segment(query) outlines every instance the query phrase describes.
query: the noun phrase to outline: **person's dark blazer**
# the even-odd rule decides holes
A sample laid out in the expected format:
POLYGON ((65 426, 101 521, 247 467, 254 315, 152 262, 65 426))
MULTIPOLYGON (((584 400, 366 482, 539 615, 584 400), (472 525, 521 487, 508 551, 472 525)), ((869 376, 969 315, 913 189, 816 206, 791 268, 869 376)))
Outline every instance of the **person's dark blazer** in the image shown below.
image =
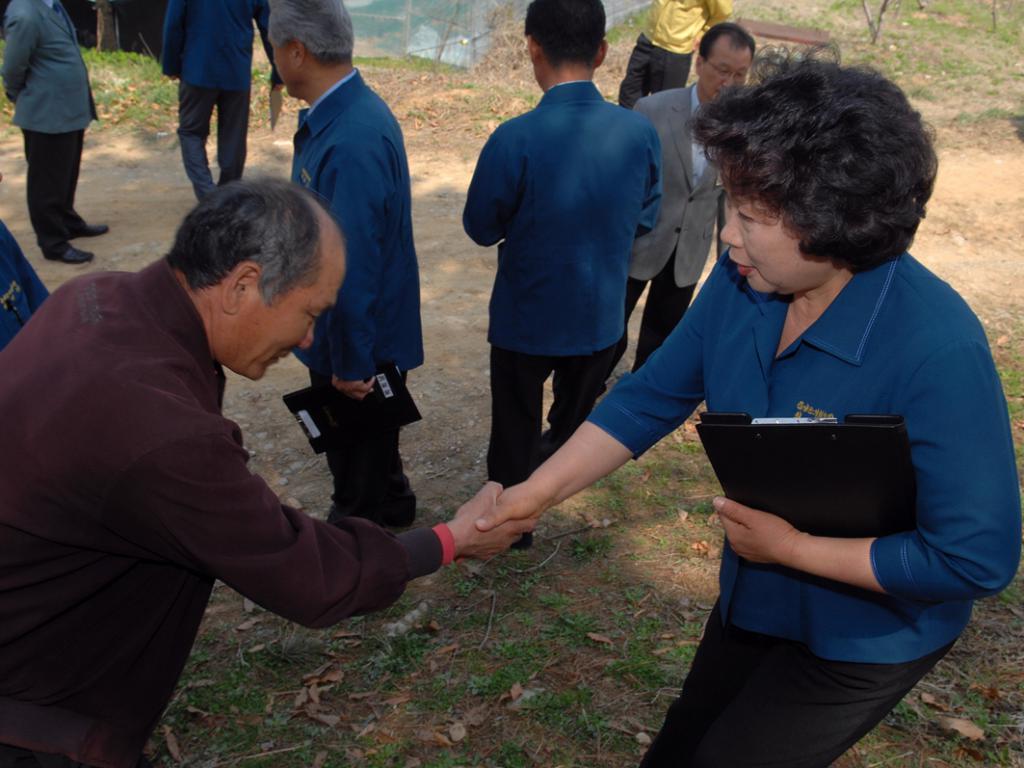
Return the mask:
POLYGON ((654 228, 634 241, 629 274, 634 279, 649 280, 658 275, 675 251, 674 278, 677 287, 697 284, 707 259, 723 193, 718 181, 717 169, 709 163, 700 179, 693 179, 691 128, 691 92, 694 86, 662 91, 639 100, 633 109, 644 115, 653 123, 661 141, 663 185, 661 207, 654 228))
MULTIPOLYGON (((273 63, 273 54, 267 35, 270 11, 267 0, 170 0, 167 7, 163 32, 162 63, 164 75, 179 77, 189 85, 220 90, 249 91, 251 84, 253 37, 253 20, 257 24, 268 59, 273 63)), ((273 69, 272 82, 281 82, 273 69)))
POLYGON ((22 129, 51 134, 67 133, 85 129, 96 114, 87 72, 70 18, 61 10, 49 8, 42 0, 12 0, 5 13, 3 21, 6 42, 2 71, 3 86, 8 98, 15 104, 13 123, 22 129))

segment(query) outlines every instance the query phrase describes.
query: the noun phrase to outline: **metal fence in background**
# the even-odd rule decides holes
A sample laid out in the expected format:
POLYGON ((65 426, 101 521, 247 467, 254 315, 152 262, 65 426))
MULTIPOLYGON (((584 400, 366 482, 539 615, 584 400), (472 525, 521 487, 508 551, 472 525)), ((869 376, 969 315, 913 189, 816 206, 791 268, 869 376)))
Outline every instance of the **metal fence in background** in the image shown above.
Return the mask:
MULTIPOLYGON (((490 43, 491 24, 499 7, 506 6, 519 18, 523 18, 530 0, 344 0, 352 17, 356 35, 356 56, 417 56, 461 67, 468 67, 479 61, 486 53, 490 43)), ((651 0, 604 0, 609 27, 648 7, 651 0)))

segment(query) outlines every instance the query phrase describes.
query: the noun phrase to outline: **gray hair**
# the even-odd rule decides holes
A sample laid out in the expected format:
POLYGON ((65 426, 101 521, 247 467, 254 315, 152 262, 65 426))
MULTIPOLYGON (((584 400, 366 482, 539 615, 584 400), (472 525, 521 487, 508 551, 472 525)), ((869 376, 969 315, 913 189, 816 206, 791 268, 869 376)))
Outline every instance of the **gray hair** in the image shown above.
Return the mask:
POLYGON ((268 306, 279 296, 295 288, 314 283, 319 273, 319 246, 321 239, 321 225, 317 210, 327 210, 317 197, 295 184, 277 179, 257 179, 233 182, 211 192, 188 214, 176 233, 174 244, 167 258, 170 265, 183 273, 190 288, 197 290, 218 284, 242 261, 253 261, 261 267, 259 290, 263 300, 268 306))
POLYGON ((280 47, 292 41, 296 41, 304 45, 318 62, 325 64, 351 63, 354 44, 354 35, 351 17, 341 0, 270 0, 269 38, 275 47, 280 47))

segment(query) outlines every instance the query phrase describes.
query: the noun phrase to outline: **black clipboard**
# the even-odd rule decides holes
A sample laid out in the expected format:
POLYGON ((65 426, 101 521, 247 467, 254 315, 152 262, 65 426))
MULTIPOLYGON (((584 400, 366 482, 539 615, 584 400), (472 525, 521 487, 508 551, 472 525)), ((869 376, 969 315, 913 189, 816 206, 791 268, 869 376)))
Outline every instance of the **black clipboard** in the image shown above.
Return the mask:
POLYGON ((848 415, 842 423, 804 419, 774 419, 769 423, 755 423, 747 413, 702 413, 696 428, 726 497, 748 506, 781 516, 799 530, 815 535, 853 538, 879 536, 915 529, 916 483, 905 424, 902 415, 848 415))
POLYGON ((283 400, 298 422, 316 453, 322 453, 350 441, 353 436, 389 431, 420 420, 421 416, 402 376, 396 366, 390 364, 380 367, 375 377, 373 390, 361 401, 350 398, 331 386, 310 387, 284 395, 283 400))

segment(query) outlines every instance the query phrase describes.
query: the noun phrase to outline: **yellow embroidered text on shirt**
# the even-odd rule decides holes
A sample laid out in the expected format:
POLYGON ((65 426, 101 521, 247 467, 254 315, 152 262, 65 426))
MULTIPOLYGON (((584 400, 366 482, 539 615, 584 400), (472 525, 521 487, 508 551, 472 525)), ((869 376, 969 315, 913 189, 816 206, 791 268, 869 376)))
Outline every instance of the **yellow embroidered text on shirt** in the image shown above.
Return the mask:
POLYGON ((794 418, 805 417, 811 417, 819 419, 829 418, 833 419, 836 418, 834 414, 813 406, 801 400, 797 403, 794 418))

